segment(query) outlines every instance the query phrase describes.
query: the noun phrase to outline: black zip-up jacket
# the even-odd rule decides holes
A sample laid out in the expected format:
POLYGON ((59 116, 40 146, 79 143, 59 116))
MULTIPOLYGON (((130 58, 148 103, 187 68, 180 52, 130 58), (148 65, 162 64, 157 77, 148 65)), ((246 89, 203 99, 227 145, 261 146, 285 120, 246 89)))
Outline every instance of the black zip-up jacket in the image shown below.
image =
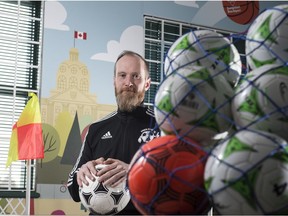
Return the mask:
MULTIPOLYGON (((79 187, 77 183, 77 173, 80 167, 87 162, 102 157, 105 159, 110 158, 118 159, 129 164, 132 158, 141 145, 151 140, 156 137, 160 136, 160 132, 156 124, 153 111, 151 108, 140 106, 131 112, 126 112, 116 111, 107 116, 103 119, 90 125, 89 129, 87 133, 82 147, 79 156, 73 169, 69 175, 67 186, 72 199, 77 202, 80 202, 79 193, 79 187)), ((118 214, 139 214, 139 213, 130 201, 128 205, 118 214)))

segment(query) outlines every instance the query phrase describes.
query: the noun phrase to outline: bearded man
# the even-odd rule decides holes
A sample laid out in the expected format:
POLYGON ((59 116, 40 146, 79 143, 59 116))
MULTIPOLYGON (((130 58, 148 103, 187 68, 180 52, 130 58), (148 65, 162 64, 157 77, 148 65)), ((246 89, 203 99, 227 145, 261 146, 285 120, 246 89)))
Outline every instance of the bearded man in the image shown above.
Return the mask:
MULTIPOLYGON (((73 169, 69 175, 67 184, 70 195, 75 202, 80 202, 79 189, 84 184, 88 184, 86 176, 93 181, 95 180, 92 174, 99 177, 98 180, 104 185, 114 187, 126 180, 129 164, 140 146, 154 138, 160 136, 160 132, 156 124, 154 116, 153 109, 144 106, 144 101, 145 93, 149 88, 151 83, 151 79, 149 75, 149 66, 145 59, 140 55, 131 51, 124 51, 118 57, 115 63, 114 70, 114 82, 115 94, 118 110, 110 114, 104 118, 90 125, 78 158, 73 169), (107 165, 99 171, 96 171, 95 166, 99 164, 107 165), (149 136, 142 135, 149 133, 149 136)), ((140 214, 130 201, 129 203, 119 214, 131 215, 140 214)))

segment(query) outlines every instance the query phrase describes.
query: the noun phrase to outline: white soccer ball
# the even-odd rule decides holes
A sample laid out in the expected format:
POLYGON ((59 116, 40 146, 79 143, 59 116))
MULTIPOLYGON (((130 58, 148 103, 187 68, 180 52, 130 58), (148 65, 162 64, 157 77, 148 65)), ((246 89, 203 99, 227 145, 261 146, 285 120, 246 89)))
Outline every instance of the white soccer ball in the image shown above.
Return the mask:
MULTIPOLYGON (((105 186, 101 183, 97 182, 99 177, 95 176, 94 175, 95 181, 91 181, 87 176, 86 178, 89 183, 88 186, 83 183, 83 187, 79 187, 79 194, 81 202, 85 208, 93 214, 98 215, 110 215, 115 214, 123 210, 126 206, 130 200, 130 194, 125 182, 124 182, 116 187, 111 187, 105 186)), ((96 168, 97 169, 102 166, 97 165, 96 168)))
POLYGON ((180 68, 176 71, 168 76, 161 84, 155 96, 154 109, 156 120, 161 130, 165 134, 174 134, 183 136, 187 136, 200 143, 204 146, 211 146, 214 142, 213 137, 218 134, 229 130, 232 120, 232 116, 230 102, 230 98, 234 93, 232 88, 222 75, 213 76, 213 74, 208 68, 197 66, 180 68))
POLYGON ((164 67, 164 72, 166 76, 173 72, 179 68, 194 65, 202 66, 211 68, 215 74, 222 74, 228 81, 232 86, 236 86, 239 80, 240 76, 242 72, 242 65, 239 52, 230 40, 221 34, 211 30, 196 30, 187 33, 178 38, 172 45, 168 51, 165 58, 164 67))
POLYGON ((211 196, 214 210, 221 215, 273 215, 277 214, 288 215, 288 165, 287 161, 288 155, 288 145, 285 140, 274 134, 258 131, 242 130, 216 146, 209 157, 205 166, 204 178, 206 189, 211 196))
POLYGON ((247 127, 253 129, 261 130, 277 134, 286 140, 288 140, 288 66, 270 65, 265 65, 250 72, 236 90, 236 92, 231 104, 232 112, 236 127, 239 129, 247 127))
POLYGON ((247 61, 252 70, 266 64, 275 64, 275 63, 283 65, 288 61, 288 21, 288 4, 283 4, 267 9, 260 13, 250 26, 247 33, 246 42, 245 46, 246 52, 247 61))

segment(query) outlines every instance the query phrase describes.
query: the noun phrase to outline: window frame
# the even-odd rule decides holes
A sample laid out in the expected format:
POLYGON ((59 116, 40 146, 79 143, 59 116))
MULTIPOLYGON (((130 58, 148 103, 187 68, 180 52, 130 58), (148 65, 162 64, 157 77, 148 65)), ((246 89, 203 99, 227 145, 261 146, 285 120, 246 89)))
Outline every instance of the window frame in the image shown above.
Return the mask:
MULTIPOLYGON (((1 48, 0 53, 0 117, 1 122, 0 126, 0 134, 1 140, 0 151, 1 155, 0 160, 0 171, 1 175, 0 182, 0 197, 23 197, 23 191, 26 190, 26 184, 27 172, 26 161, 20 160, 12 163, 10 167, 6 168, 6 163, 9 150, 12 127, 17 121, 23 110, 27 102, 29 92, 33 92, 39 95, 41 82, 42 48, 44 9, 44 1, 31 1, 20 0, 16 1, 0 1, 0 44, 1 48)), ((38 197, 35 193, 36 187, 36 161, 31 159, 31 185, 32 197, 38 197)))

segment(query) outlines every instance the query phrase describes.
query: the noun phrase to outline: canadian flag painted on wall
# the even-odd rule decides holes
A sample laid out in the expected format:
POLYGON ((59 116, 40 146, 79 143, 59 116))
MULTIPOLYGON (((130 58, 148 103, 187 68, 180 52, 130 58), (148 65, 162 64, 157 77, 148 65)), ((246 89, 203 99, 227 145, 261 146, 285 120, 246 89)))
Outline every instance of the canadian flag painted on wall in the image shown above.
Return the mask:
POLYGON ((87 33, 86 32, 74 31, 74 37, 75 39, 79 39, 86 40, 87 38, 87 33))

